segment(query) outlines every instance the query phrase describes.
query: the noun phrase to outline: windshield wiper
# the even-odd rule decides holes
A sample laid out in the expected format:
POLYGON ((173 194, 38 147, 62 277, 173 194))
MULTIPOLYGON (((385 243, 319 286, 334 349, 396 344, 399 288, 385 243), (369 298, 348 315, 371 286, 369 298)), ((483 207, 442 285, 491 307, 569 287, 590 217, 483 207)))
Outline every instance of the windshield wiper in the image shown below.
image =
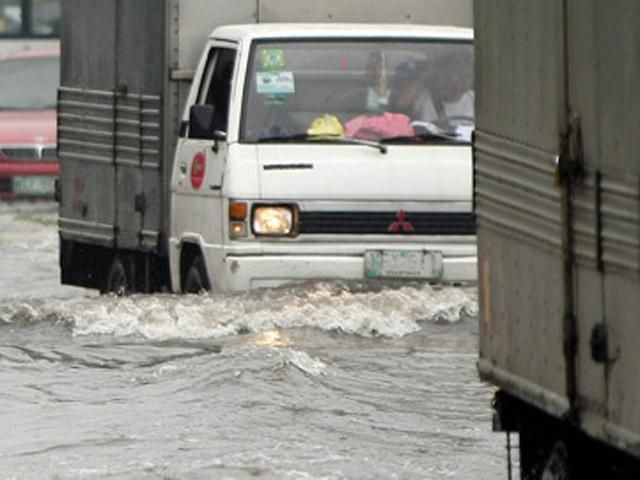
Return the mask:
POLYGON ((378 149, 382 154, 386 154, 388 150, 387 146, 380 142, 348 137, 331 137, 331 141, 338 143, 363 145, 378 149))
POLYGON ((259 143, 291 142, 302 141, 314 141, 334 143, 363 145, 378 149, 382 154, 386 154, 388 150, 387 146, 380 142, 365 140, 361 139, 344 137, 335 135, 326 135, 302 133, 292 135, 276 136, 262 137, 256 140, 259 143))
POLYGON ((457 143, 465 143, 459 138, 461 137, 458 133, 435 132, 422 132, 412 135, 407 135, 391 137, 385 137, 380 140, 381 143, 391 143, 399 141, 412 141, 417 139, 422 140, 436 140, 445 141, 457 143))

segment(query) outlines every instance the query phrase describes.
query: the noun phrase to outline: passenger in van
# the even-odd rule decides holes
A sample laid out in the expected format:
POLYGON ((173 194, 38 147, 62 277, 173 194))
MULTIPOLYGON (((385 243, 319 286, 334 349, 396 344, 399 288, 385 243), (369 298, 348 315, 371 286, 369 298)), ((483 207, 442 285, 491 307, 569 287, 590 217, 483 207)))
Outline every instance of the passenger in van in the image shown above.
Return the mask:
POLYGON ((471 55, 466 52, 458 52, 436 59, 425 75, 425 87, 417 98, 412 119, 420 121, 438 123, 452 119, 473 121, 474 111, 473 72, 471 55))
POLYGON ((410 60, 402 64, 396 69, 390 103, 390 108, 395 111, 407 114, 413 121, 436 123, 443 120, 454 118, 472 120, 474 113, 474 96, 472 88, 472 77, 473 73, 470 55, 461 52, 441 57, 432 62, 419 62, 415 60, 410 60))

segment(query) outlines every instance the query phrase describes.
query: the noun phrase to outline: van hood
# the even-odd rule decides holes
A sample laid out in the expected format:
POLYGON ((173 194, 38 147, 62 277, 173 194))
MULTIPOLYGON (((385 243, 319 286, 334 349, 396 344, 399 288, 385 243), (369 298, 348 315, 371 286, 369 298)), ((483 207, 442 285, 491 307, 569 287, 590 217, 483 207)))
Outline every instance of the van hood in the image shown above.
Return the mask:
POLYGON ((56 128, 56 110, 27 111, 0 110, 0 145, 55 145, 57 135, 56 128))
POLYGON ((379 149, 364 145, 308 144, 301 145, 257 145, 259 183, 263 199, 302 200, 306 199, 381 200, 471 201, 472 177, 471 147, 467 145, 389 145, 387 153, 381 153, 379 149))

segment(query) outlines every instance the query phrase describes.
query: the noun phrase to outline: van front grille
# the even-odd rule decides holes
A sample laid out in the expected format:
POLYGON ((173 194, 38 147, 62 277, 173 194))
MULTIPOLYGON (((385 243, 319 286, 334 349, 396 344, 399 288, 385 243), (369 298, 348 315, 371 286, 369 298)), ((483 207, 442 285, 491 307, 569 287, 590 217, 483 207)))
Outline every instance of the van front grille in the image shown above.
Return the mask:
POLYGON ((23 147, 0 147, 0 153, 5 157, 12 160, 29 160, 52 159, 56 159, 56 148, 53 146, 42 147, 38 146, 28 146, 23 147))
POLYGON ((301 211, 300 215, 299 234, 387 234, 432 235, 475 235, 475 215, 471 212, 335 212, 319 212, 301 211))

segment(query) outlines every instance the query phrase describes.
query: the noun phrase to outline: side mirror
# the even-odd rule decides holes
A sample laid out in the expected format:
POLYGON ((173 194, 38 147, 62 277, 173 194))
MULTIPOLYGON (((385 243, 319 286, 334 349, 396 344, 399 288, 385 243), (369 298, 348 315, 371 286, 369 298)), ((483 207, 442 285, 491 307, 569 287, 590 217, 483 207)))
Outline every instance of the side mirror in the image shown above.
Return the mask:
POLYGON ((214 106, 205 104, 196 104, 190 107, 189 128, 189 138, 208 139, 214 139, 214 126, 215 110, 214 106))

